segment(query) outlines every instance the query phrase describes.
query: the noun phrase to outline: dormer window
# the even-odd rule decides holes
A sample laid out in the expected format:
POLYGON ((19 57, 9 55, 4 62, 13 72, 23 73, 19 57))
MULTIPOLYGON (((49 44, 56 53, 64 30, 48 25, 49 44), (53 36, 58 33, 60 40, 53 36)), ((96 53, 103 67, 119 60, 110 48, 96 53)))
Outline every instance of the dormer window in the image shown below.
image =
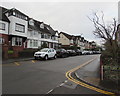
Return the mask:
POLYGON ((27 17, 24 18, 27 20, 27 17))
POLYGON ((44 23, 42 23, 41 25, 40 23, 40 28, 44 29, 44 23))
POLYGON ((13 12, 13 15, 15 15, 15 12, 13 12))
POLYGON ((34 26, 34 22, 32 18, 30 21, 29 19, 29 25, 30 25, 34 26))
POLYGON ((48 26, 47 28, 49 30, 50 30, 48 26))

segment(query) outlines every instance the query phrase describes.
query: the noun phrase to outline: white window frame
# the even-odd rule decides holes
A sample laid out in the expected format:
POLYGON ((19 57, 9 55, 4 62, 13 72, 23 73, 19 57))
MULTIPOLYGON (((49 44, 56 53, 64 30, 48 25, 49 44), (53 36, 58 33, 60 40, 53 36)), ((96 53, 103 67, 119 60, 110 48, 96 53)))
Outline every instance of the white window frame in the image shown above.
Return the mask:
POLYGON ((1 23, 0 21, 0 30, 5 30, 5 23, 1 23))
POLYGON ((15 23, 15 31, 25 33, 25 26, 21 24, 15 23))
POLYGON ((18 37, 12 37, 12 46, 22 46, 22 38, 18 37))

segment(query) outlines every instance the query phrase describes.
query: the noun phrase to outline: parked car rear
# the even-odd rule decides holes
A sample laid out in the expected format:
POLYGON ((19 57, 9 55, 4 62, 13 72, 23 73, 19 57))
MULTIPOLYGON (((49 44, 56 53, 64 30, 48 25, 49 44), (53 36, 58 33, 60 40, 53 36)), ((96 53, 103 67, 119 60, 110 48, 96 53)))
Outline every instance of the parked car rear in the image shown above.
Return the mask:
POLYGON ((82 54, 81 50, 77 49, 76 51, 75 49, 76 54, 78 55, 82 55, 82 54))
POLYGON ((67 51, 69 55, 70 56, 74 56, 78 54, 74 51, 76 50, 67 50, 67 51))
POLYGON ((85 51, 85 50, 81 53, 84 55, 90 55, 90 52, 89 51, 85 51))
POLYGON ((66 52, 68 51, 62 48, 61 49, 57 49, 56 51, 57 53, 57 57, 63 57, 61 58, 68 57, 68 54, 70 53, 66 52))

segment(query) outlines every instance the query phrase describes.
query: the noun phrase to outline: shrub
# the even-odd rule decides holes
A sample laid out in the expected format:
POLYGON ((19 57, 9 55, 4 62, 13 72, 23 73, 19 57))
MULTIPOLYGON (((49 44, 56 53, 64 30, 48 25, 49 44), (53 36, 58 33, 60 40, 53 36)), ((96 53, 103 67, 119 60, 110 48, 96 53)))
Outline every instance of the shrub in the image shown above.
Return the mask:
POLYGON ((13 54, 15 52, 12 50, 8 50, 8 54, 13 54))

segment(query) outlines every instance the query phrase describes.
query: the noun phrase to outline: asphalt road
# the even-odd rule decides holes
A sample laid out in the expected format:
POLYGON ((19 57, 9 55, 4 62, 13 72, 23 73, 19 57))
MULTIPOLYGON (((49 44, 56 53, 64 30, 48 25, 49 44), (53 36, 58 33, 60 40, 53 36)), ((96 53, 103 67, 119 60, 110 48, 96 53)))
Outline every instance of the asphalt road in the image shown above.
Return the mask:
MULTIPOLYGON (((51 92, 53 88, 54 89, 55 89, 63 84, 63 82, 66 82, 66 86, 63 86, 63 90, 61 87, 60 91, 55 91, 52 93, 59 94, 63 92, 65 95, 64 90, 65 92, 64 87, 71 88, 73 88, 69 90, 68 95, 69 94, 71 94, 70 92, 74 93, 75 94, 97 94, 97 92, 91 90, 77 85, 75 83, 68 81, 66 77, 65 76, 66 72, 73 68, 74 68, 92 59, 96 56, 100 57, 98 56, 100 55, 84 55, 80 56, 77 56, 65 58, 60 58, 53 60, 44 61, 38 60, 32 60, 26 61, 16 62, 9 64, 4 64, 2 68, 2 88, 3 94, 46 94, 51 92), (73 92, 72 91, 70 91, 70 90, 75 89, 77 90, 73 92), (71 85, 72 83, 72 86, 71 87, 67 85, 71 85)), ((68 90, 67 88, 66 91, 68 90)))

